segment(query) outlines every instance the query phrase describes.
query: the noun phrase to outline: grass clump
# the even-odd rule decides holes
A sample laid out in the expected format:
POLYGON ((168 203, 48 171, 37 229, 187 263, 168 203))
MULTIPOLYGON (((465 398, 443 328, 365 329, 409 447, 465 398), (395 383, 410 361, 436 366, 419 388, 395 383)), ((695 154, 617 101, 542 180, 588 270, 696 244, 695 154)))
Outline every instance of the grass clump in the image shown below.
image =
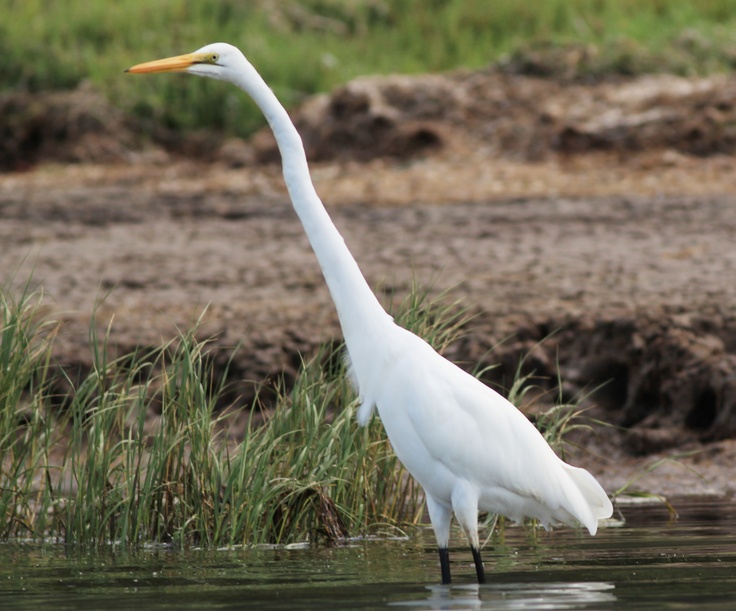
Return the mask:
MULTIPOLYGON (((342 347, 326 346, 304 364, 292 388, 281 388, 273 406, 253 406, 246 426, 236 430, 230 426, 236 410, 220 409, 227 371, 215 373, 211 344, 196 338, 196 326, 164 347, 109 360, 106 336, 98 337, 94 321, 90 338, 93 366, 66 400, 54 395, 51 352, 57 326, 43 317, 39 296, 24 291, 16 302, 0 290, 0 398, 2 410, 0 436, 0 538, 29 538, 89 546, 111 543, 132 546, 153 542, 212 546, 342 540, 351 536, 393 531, 422 521, 423 501, 420 489, 395 458, 378 417, 363 429, 354 420, 357 401, 346 379, 342 347)), ((435 305, 415 289, 395 317, 441 348, 447 344, 466 318, 456 306, 435 305)))
POLYGON ((333 540, 418 522, 422 514, 419 491, 397 462, 378 420, 362 430, 354 421, 356 400, 346 381, 340 348, 327 346, 305 363, 292 389, 281 389, 277 400, 264 419, 255 408, 245 430, 231 431, 228 423, 234 412, 217 408, 227 372, 215 374, 209 343, 196 339, 196 327, 160 349, 108 361, 105 338, 92 333, 93 366, 62 408, 49 383, 54 324, 43 321, 36 296, 25 293, 16 303, 4 292, 0 294, 3 318, 0 351, 4 360, 0 378, 2 398, 0 493, 0 538, 52 539, 71 544, 94 545, 111 542, 132 545, 158 541, 187 545, 224 545, 333 540))

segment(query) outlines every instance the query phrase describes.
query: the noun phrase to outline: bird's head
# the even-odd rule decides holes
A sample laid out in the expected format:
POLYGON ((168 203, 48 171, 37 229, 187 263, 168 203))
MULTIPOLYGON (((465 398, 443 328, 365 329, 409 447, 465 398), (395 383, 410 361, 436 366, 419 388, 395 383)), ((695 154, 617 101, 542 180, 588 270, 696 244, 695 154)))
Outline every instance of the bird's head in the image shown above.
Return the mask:
POLYGON ((126 72, 137 74, 169 72, 183 72, 223 80, 231 80, 246 60, 240 50, 228 43, 214 43, 205 46, 192 53, 167 58, 138 64, 126 70, 126 72))

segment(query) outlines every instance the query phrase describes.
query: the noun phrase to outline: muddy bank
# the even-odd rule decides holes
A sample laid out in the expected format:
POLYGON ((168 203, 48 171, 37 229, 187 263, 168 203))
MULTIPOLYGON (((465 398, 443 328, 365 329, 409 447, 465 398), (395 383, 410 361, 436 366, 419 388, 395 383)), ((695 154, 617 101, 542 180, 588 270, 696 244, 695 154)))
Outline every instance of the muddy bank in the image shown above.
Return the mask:
MULTIPOLYGON (((523 355, 541 392, 531 413, 560 392, 568 399, 584 394, 589 415, 614 425, 580 434, 573 460, 591 466, 612 491, 657 460, 695 451, 683 461, 706 479, 670 462, 639 483, 641 488, 666 493, 730 493, 736 433, 736 185, 728 136, 705 156, 667 139, 616 139, 610 146, 588 136, 586 147, 562 151, 552 138, 541 155, 482 145, 483 138, 466 138, 471 121, 451 114, 429 125, 425 116, 414 117, 439 137, 430 145, 401 158, 383 153, 369 161, 316 161, 313 170, 317 187, 367 278, 386 303, 407 293, 413 281, 461 300, 476 315, 465 336, 448 349, 448 357, 465 366, 497 364, 486 381, 504 389, 523 355)), ((0 175, 0 253, 4 281, 32 279, 44 291, 50 314, 64 321, 55 356, 70 371, 84 371, 91 363, 86 341, 93 309, 102 328, 112 321, 111 346, 120 352, 168 341, 206 310, 200 335, 213 338, 223 365, 236 345, 241 345, 231 367, 232 399, 246 406, 256 386, 282 375, 292 379, 302 355, 339 336, 336 318, 317 264, 284 192, 277 164, 253 164, 254 150, 267 157, 268 137, 260 135, 251 143, 228 143, 216 165, 182 160, 160 150, 116 164, 42 165, 33 171, 0 175)), ((547 97, 518 81, 517 90, 532 91, 549 105, 556 95, 577 93, 550 82, 547 97)), ((662 131, 680 121, 651 111, 652 97, 646 97, 649 129, 663 116, 662 131)), ((589 107, 600 114, 607 97, 588 90, 589 107)), ((517 112, 517 133, 524 135, 529 127, 517 112)), ((616 110, 630 128, 633 111, 616 110)), ((541 112, 529 102, 527 117, 532 119, 541 112)), ((693 83, 688 101, 705 86, 693 83)))

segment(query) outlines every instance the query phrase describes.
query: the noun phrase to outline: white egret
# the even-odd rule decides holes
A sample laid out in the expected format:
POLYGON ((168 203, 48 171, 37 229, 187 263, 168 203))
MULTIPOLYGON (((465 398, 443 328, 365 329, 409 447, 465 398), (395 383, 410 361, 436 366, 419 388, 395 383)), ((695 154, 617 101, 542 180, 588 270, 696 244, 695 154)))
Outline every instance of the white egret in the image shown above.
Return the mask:
POLYGON ((300 136, 282 105, 256 70, 236 47, 223 43, 209 44, 193 53, 140 64, 127 70, 132 73, 181 72, 228 81, 244 90, 260 108, 271 126, 281 154, 284 178, 292 202, 318 260, 338 314, 348 353, 351 373, 361 404, 356 417, 361 425, 367 424, 375 406, 397 457, 424 489, 429 514, 438 544, 443 583, 451 583, 448 543, 453 512, 469 540, 479 583, 485 581, 478 534, 478 510, 500 514, 517 521, 530 516, 547 526, 560 522, 573 525, 579 522, 594 536, 599 520, 612 514, 611 502, 595 478, 586 470, 571 466, 559 459, 535 427, 516 407, 490 388, 438 354, 428 343, 395 323, 378 302, 314 189, 300 136))

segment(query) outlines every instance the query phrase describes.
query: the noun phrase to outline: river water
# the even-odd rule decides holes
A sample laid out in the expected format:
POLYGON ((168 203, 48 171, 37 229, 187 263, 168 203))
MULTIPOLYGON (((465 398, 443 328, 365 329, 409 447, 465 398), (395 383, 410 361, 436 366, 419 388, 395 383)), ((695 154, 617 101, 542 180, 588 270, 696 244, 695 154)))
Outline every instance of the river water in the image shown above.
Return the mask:
POLYGON ((623 520, 602 528, 597 536, 566 528, 547 533, 507 526, 502 537, 492 539, 483 552, 489 584, 475 585, 472 559, 458 531, 452 541, 451 554, 454 585, 439 586, 439 565, 431 531, 421 531, 408 538, 354 541, 339 547, 290 546, 274 548, 176 551, 158 546, 130 553, 111 549, 87 552, 46 544, 0 543, 0 609, 266 609, 557 609, 736 609, 736 501, 691 499, 673 502, 678 518, 674 518, 664 505, 626 505, 619 508, 623 520))

